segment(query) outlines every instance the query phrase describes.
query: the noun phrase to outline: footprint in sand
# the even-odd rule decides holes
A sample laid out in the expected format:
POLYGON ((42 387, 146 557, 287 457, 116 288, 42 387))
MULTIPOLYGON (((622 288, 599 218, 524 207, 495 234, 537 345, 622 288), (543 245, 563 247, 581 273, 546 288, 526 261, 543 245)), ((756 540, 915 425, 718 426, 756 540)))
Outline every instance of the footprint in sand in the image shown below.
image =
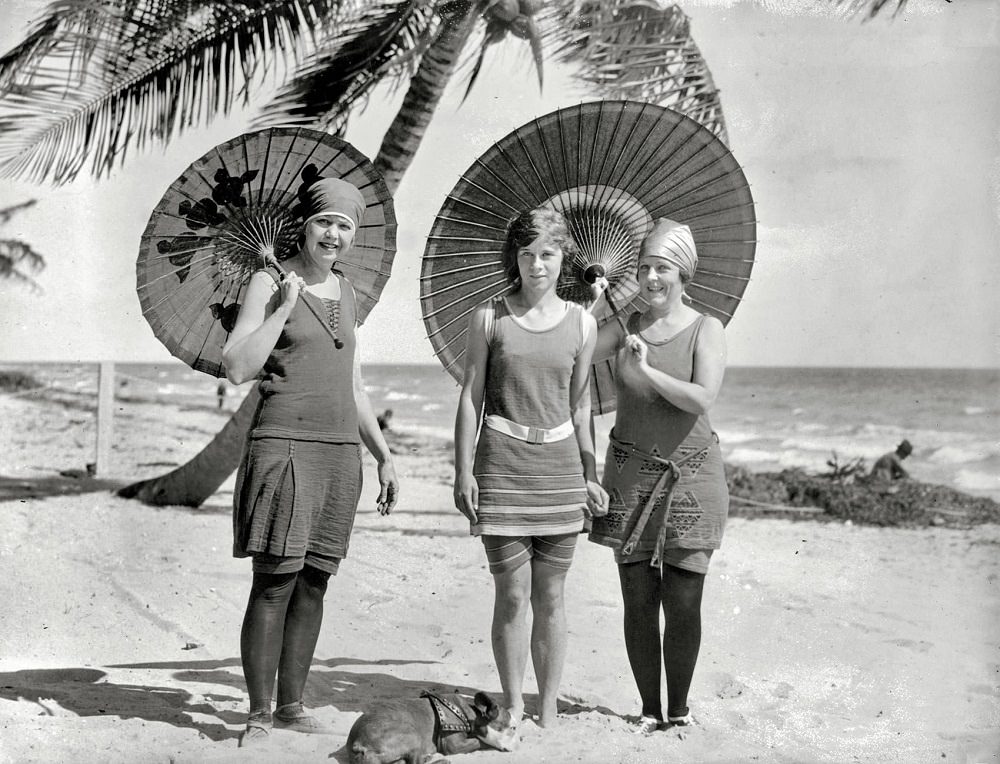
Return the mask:
POLYGON ((738 680, 732 676, 723 674, 717 677, 717 687, 715 691, 716 698, 724 699, 731 699, 741 696, 748 688, 738 680))
POLYGON ((898 639, 883 640, 886 642, 901 647, 910 648, 921 653, 927 653, 934 645, 933 643, 921 640, 921 642, 903 638, 896 638, 898 639))

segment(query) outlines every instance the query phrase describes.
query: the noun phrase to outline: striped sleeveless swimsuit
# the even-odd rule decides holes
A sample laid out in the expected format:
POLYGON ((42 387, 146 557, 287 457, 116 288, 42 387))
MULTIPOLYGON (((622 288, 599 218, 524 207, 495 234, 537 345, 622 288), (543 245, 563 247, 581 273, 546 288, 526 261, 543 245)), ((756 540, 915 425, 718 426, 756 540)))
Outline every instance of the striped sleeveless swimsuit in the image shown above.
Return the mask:
MULTIPOLYGON (((580 532, 583 527, 586 490, 576 435, 551 443, 530 443, 483 426, 478 440, 473 471, 479 486, 479 522, 471 527, 472 535, 527 536, 557 535, 580 532)), ((584 346, 582 311, 579 305, 568 303, 564 319, 549 329, 538 331, 525 327, 512 313, 504 297, 493 302, 494 320, 490 335, 485 389, 484 414, 496 414, 523 426, 551 429, 571 419, 570 382, 575 361, 584 346)))

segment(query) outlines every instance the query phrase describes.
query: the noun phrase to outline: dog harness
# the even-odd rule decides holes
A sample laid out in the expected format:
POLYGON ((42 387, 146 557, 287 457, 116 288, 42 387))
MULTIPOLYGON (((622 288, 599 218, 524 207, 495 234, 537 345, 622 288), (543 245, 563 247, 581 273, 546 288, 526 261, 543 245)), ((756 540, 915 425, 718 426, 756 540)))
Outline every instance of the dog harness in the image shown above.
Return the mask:
POLYGON ((440 741, 443 736, 454 732, 463 732, 470 735, 474 728, 473 722, 468 717, 462 708, 437 694, 429 691, 423 691, 420 696, 430 701, 436 717, 437 726, 434 738, 435 746, 440 749, 440 741))

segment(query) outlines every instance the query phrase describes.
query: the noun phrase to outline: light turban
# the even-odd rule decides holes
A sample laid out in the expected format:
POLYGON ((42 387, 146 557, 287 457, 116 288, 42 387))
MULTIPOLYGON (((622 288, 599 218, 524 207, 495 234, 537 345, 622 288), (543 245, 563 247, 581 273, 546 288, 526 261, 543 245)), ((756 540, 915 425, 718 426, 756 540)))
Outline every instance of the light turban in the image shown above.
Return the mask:
POLYGON ((363 196, 355 186, 344 180, 333 178, 321 178, 308 187, 303 195, 303 217, 305 223, 324 214, 335 214, 349 218, 357 228, 360 224, 366 206, 363 196))
POLYGON ((676 265, 686 280, 693 277, 697 268, 698 257, 692 233, 689 227, 666 218, 659 218, 654 223, 652 228, 643 241, 640 249, 639 258, 648 257, 660 257, 676 265))

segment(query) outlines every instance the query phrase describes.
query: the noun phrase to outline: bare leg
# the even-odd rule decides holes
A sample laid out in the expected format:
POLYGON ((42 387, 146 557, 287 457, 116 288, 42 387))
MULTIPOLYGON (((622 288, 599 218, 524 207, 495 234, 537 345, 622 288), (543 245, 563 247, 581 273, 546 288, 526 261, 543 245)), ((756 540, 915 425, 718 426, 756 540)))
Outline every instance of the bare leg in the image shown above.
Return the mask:
POLYGON ((301 702, 323 617, 323 601, 327 588, 329 574, 307 565, 299 574, 288 607, 284 624, 283 645, 278 666, 278 683, 277 706, 301 702))
POLYGON ((661 605, 661 572, 646 561, 618 565, 624 606, 624 634, 627 653, 642 703, 642 714, 663 721, 661 699, 661 651, 659 613, 661 605))
POLYGON ((274 574, 254 573, 252 586, 241 632, 241 658, 250 701, 250 719, 270 723, 272 694, 282 645, 286 613, 298 574, 274 574))
POLYGON ((539 691, 539 715, 538 722, 541 727, 551 726, 556 722, 558 690, 565 660, 567 641, 564 596, 564 587, 567 570, 550 565, 535 558, 532 562, 531 599, 533 618, 531 638, 531 654, 539 691))
POLYGON ((528 656, 528 632, 527 619, 532 581, 531 564, 523 564, 514 570, 494 574, 495 600, 491 633, 492 646, 504 695, 504 704, 509 709, 514 720, 518 722, 523 714, 524 704, 522 690, 523 678, 528 656))
POLYGON ((684 716, 688 712, 688 694, 700 648, 701 632, 701 617, 700 612, 705 575, 664 564, 662 601, 665 621, 663 649, 668 695, 668 715, 672 717, 684 716))

